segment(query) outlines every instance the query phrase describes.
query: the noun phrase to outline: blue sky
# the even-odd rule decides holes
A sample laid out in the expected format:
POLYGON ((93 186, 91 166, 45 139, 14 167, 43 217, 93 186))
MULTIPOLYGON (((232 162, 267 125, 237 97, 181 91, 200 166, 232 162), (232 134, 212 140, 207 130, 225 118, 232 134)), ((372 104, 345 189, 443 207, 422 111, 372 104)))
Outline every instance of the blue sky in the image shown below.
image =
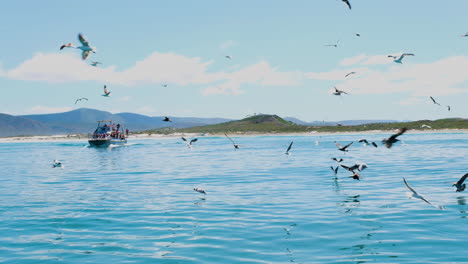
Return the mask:
POLYGON ((152 115, 240 118, 258 112, 297 117, 304 120, 385 119, 412 120, 467 116, 466 98, 468 89, 468 39, 460 36, 468 31, 468 1, 404 1, 350 0, 353 7, 351 11, 339 0, 305 1, 194 1, 164 1, 86 1, 67 2, 59 1, 11 1, 4 3, 0 12, 0 31, 2 35, 2 49, 0 79, 3 95, 0 99, 0 113, 25 114, 60 112, 85 107, 114 112, 131 112, 152 115), (70 42, 77 44, 77 35, 80 31, 98 51, 83 62, 77 49, 59 50, 60 45, 70 42), (385 56, 404 52, 414 53, 415 57, 407 57, 401 66, 385 56), (350 94, 335 97, 330 93, 334 85, 350 94), (112 97, 106 98, 101 96, 104 83, 111 89, 112 97), (429 96, 434 96, 443 106, 439 107, 430 102, 429 96), (97 68, 87 65, 91 60, 104 63, 97 68), (324 46, 340 39, 338 48, 324 46), (90 100, 75 104, 75 98, 86 97, 90 100), (351 71, 358 73, 345 79, 344 74, 351 71), (447 111, 445 105, 451 105, 452 111, 447 111))

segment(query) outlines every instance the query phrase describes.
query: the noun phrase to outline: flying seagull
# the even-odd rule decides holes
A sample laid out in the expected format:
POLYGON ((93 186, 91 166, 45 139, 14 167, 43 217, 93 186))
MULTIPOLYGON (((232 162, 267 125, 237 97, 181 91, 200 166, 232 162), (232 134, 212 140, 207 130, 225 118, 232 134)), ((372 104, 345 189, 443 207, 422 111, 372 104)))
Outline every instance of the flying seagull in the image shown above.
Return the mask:
POLYGON ((289 155, 289 151, 291 150, 293 143, 294 142, 291 142, 288 147, 285 153, 285 155, 289 155))
POLYGON ((343 165, 339 165, 343 168, 351 172, 355 173, 355 170, 362 171, 368 167, 367 165, 362 163, 363 164, 356 164, 350 167, 343 165))
POLYGON ((231 60, 232 58, 232 56, 228 55, 226 55, 225 58, 231 60))
POLYGON ((354 143, 352 142, 350 143, 344 146, 344 147, 340 144, 335 141, 335 143, 338 148, 338 150, 345 152, 348 152, 347 148, 352 144, 354 143))
POLYGON ((355 172, 352 173, 354 174, 348 177, 352 178, 356 180, 360 180, 360 174, 359 174, 355 172))
POLYGON ((355 36, 360 37, 361 35, 359 33, 355 33, 355 36))
POLYGON ((93 61, 91 61, 90 65, 96 67, 97 67, 98 64, 103 64, 101 62, 93 61))
POLYGON ((463 37, 468 37, 468 32, 462 35, 460 36, 463 37))
POLYGON ((204 190, 200 188, 194 188, 193 190, 195 191, 206 195, 206 194, 205 190, 204 190))
POLYGON ((434 104, 439 105, 440 107, 440 105, 431 95, 430 98, 434 104))
POLYGON ((339 168, 339 167, 338 165, 335 169, 333 166, 330 166, 331 170, 333 171, 335 176, 336 176, 339 168))
POLYGON ((421 128, 426 128, 431 129, 432 127, 428 125, 424 124, 423 125, 422 123, 421 128))
POLYGON ((344 160, 342 158, 336 159, 338 158, 332 158, 332 160, 336 161, 338 163, 342 162, 344 160))
POLYGON ((62 167, 62 163, 58 160, 54 160, 52 167, 54 168, 58 167, 61 168, 62 167))
POLYGON ((349 76, 350 75, 356 74, 356 72, 352 71, 354 72, 351 72, 345 75, 345 78, 349 76))
POLYGON ((168 84, 162 84, 162 87, 167 88, 168 86, 168 84))
POLYGON ((341 40, 336 40, 338 41, 334 44, 331 44, 325 45, 323 46, 333 47, 337 48, 340 41, 341 40))
POLYGON ((410 53, 402 53, 404 54, 400 55, 400 57, 395 56, 391 55, 386 56, 392 58, 393 58, 395 63, 403 64, 402 63, 402 61, 405 56, 414 56, 414 54, 410 53))
POLYGON ((84 100, 88 101, 88 99, 86 98, 78 98, 80 99, 76 99, 75 103, 76 105, 78 101, 84 100))
POLYGON ((162 121, 167 122, 172 122, 172 120, 168 117, 166 115, 162 121))
POLYGON ((460 178, 457 182, 453 183, 454 184, 451 186, 455 186, 457 188, 456 192, 461 192, 465 190, 466 186, 467 185, 463 183, 468 176, 468 173, 466 174, 460 178))
POLYGON ((68 48, 74 48, 82 50, 82 59, 85 60, 86 60, 90 52, 96 53, 96 49, 95 48, 90 46, 89 43, 81 33, 79 33, 78 36, 78 38, 81 44, 81 46, 76 47, 71 43, 65 44, 60 47, 60 50, 62 50, 67 47, 68 48))
POLYGON ((403 178, 403 180, 406 186, 412 193, 411 197, 415 198, 420 199, 432 206, 437 207, 435 208, 443 209, 443 207, 439 206, 440 207, 435 206, 427 200, 422 196, 415 191, 407 182, 405 178, 403 178))
POLYGON ((110 97, 111 92, 107 89, 106 85, 104 85, 104 94, 101 96, 110 97))
POLYGON ((180 138, 186 143, 187 147, 191 148, 192 147, 192 143, 196 142, 198 140, 197 138, 193 139, 192 138, 189 142, 186 138, 182 137, 180 138))
POLYGON ((449 105, 445 106, 447 107, 448 111, 451 111, 451 107, 449 105))
POLYGON ((398 129, 397 133, 393 135, 386 139, 383 139, 382 141, 385 145, 387 148, 391 148, 393 144, 397 142, 398 141, 400 141, 396 138, 401 135, 407 131, 407 129, 406 127, 399 129, 398 129))
POLYGON ((342 2, 343 2, 349 7, 350 11, 352 8, 350 3, 349 0, 342 0, 342 2))
POLYGON ((369 143, 366 139, 362 139, 357 142, 364 143, 366 146, 371 145, 377 148, 379 146, 374 142, 369 143))
POLYGON ((239 149, 239 146, 241 146, 237 144, 225 133, 224 133, 227 138, 231 141, 235 149, 239 149))
POLYGON ((335 91, 331 94, 339 96, 344 93, 345 94, 349 94, 344 91, 340 90, 335 87, 334 86, 335 91))

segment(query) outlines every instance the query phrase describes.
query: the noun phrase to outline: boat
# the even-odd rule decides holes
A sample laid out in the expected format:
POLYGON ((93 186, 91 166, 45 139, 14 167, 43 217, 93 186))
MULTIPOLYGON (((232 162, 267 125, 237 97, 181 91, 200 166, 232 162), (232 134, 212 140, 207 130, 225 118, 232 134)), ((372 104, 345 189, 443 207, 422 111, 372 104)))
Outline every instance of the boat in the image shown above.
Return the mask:
POLYGON ((98 122, 98 126, 92 134, 88 134, 88 141, 90 146, 97 147, 107 147, 111 145, 121 145, 127 143, 128 130, 124 131, 123 127, 119 124, 115 124, 110 120, 103 120, 98 122))

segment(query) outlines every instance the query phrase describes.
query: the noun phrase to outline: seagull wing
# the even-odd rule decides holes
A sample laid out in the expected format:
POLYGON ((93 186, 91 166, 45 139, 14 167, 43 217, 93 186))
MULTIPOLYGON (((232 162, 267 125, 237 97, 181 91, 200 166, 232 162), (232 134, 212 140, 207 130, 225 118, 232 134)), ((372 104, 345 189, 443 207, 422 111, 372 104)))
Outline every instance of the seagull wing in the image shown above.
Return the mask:
POLYGON ((349 167, 344 165, 340 165, 341 167, 349 171, 354 172, 351 167, 349 167))
POLYGON ((407 188, 412 192, 414 197, 418 198, 429 204, 433 206, 432 203, 431 203, 422 196, 415 191, 407 182, 405 178, 403 178, 403 180, 407 188))
POLYGON ((391 141, 395 140, 397 137, 401 135, 407 131, 407 128, 405 127, 400 129, 399 129, 397 133, 392 135, 388 140, 391 141))
POLYGON ((350 143, 343 147, 343 149, 345 149, 349 147, 349 146, 353 144, 353 142, 350 143))
POLYGON ((357 142, 362 143, 369 144, 367 140, 366 139, 362 139, 357 142))
POLYGON ((235 142, 225 133, 224 132, 225 135, 232 143, 233 144, 235 145, 235 142))
POLYGON ((78 35, 78 38, 82 45, 85 46, 89 47, 89 43, 81 33, 78 35))
POLYGON ((75 104, 78 104, 76 103, 82 99, 77 99, 75 102, 75 104))
POLYGON ((351 72, 347 74, 346 73, 345 78, 349 76, 350 75, 355 74, 355 72, 351 72))
POLYGON ((343 146, 337 142, 335 142, 336 146, 341 149, 343 148, 343 146))
POLYGON ((430 98, 433 102, 435 104, 439 105, 440 107, 440 105, 431 95, 430 98))
POLYGON ((292 147, 293 143, 294 142, 291 142, 286 151, 286 153, 288 153, 292 147))
POLYGON ((373 144, 371 145, 377 148, 379 146, 374 142, 370 143, 373 144))
POLYGON ((190 145, 198 140, 199 139, 192 139, 189 144, 190 144, 190 145))
POLYGON ((350 10, 352 9, 350 2, 347 0, 341 0, 345 3, 346 3, 350 10))
POLYGON ((83 51, 82 54, 82 59, 85 60, 86 60, 90 52, 91 51, 83 51))
POLYGON ((108 94, 109 92, 107 89, 106 85, 104 85, 104 94, 108 94))
POLYGON ((187 139, 183 137, 180 138, 184 141, 187 141, 187 139))
POLYGON ((461 177, 457 183, 459 185, 463 184, 463 183, 468 176, 468 173, 466 174, 465 175, 461 177))

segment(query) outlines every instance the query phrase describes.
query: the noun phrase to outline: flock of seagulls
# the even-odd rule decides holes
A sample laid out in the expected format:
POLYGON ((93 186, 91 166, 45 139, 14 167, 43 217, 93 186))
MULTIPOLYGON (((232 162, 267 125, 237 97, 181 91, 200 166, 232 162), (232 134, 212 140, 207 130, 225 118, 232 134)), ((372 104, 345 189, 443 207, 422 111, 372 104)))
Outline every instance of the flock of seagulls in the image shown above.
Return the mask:
MULTIPOLYGON (((77 46, 71 43, 64 44, 60 46, 60 50, 67 48, 72 48, 80 50, 82 60, 85 60, 89 57, 90 53, 96 53, 96 48, 90 45, 89 41, 80 33, 78 35, 78 39, 81 45, 77 46)), ((335 167, 329 166, 336 176, 340 167, 352 173, 349 177, 356 180, 360 180, 361 178, 360 172, 367 168, 367 165, 362 163, 350 166, 342 165, 343 159, 341 158, 331 158, 339 164, 335 167)), ((387 148, 391 148, 396 142, 401 141, 397 138, 406 132, 408 128, 402 128, 388 138, 382 140, 382 142, 387 148)), ((404 177, 403 181, 405 185, 411 192, 411 197, 419 199, 432 206, 436 207, 412 188, 408 183, 404 177)), ((456 187, 456 192, 461 192, 465 190, 466 186, 464 182, 468 176, 468 172, 452 185, 452 186, 456 187)), ((405 57, 415 55, 412 53, 404 53, 398 56, 390 55, 386 57, 392 58, 394 63, 402 64, 405 57)), ((349 151, 348 148, 354 143, 352 142, 344 146, 335 141, 338 150, 345 153, 349 151)), ((187 147, 191 148, 193 143, 197 142, 197 138, 189 140, 183 137, 180 138, 186 143, 187 147)), ((335 85, 333 95, 341 96, 343 94, 349 94, 341 89, 340 91, 335 85)), ((371 145, 376 148, 379 146, 374 142, 369 143, 366 139, 362 139, 357 142, 364 143, 366 146, 371 145)), ((234 149, 239 149, 240 145, 225 133, 225 135, 230 141, 234 147, 234 149)), ((52 166, 54 168, 63 168, 63 164, 59 160, 54 160, 52 166)), ((104 85, 104 93, 101 95, 105 97, 110 97, 111 93, 108 89, 106 85, 104 85)), ((289 156, 294 142, 291 142, 285 151, 285 155, 289 156)), ((206 191, 200 188, 194 188, 193 190, 199 193, 206 195, 206 191)), ((351 10, 352 8, 351 3, 347 0, 340 0, 351 10)), ((339 39, 335 44, 329 44, 324 46, 337 48, 340 41, 339 39)), ((91 61, 90 65, 95 67, 103 63, 96 61, 91 61)), ((442 106, 431 95, 430 98, 435 105, 442 106)), ((162 121, 167 122, 172 122, 172 120, 168 117, 166 115, 162 121)), ((346 78, 357 73, 353 71, 348 73, 344 76, 346 78)), ((84 97, 78 99, 76 99, 75 104, 83 100, 89 101, 84 97)), ((226 59, 231 60, 233 56, 229 55, 225 55, 226 59)), ((422 125, 421 128, 431 128, 430 126, 422 125)), ((461 36, 464 37, 468 37, 468 32, 461 36)), ((355 33, 355 36, 360 37, 360 33, 355 33)), ((447 105, 448 112, 452 108, 448 105, 447 105)), ((163 84, 162 87, 166 88, 168 84, 163 84)), ((439 206, 439 210, 444 208, 439 206)))

